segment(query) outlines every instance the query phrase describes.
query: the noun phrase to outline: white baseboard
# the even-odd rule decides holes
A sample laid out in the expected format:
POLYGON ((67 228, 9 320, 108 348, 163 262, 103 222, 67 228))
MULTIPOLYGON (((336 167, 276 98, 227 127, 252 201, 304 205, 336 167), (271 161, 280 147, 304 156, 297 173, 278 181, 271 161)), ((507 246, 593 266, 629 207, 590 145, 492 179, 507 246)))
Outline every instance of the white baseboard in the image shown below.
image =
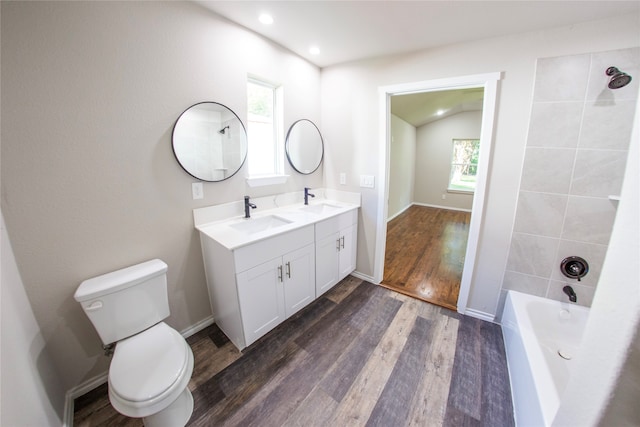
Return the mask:
POLYGON ((467 308, 463 314, 472 317, 489 322, 494 323, 495 317, 493 314, 488 313, 473 309, 469 309, 467 308))
POLYGON ((448 206, 437 205, 420 203, 415 203, 414 201, 413 205, 428 207, 436 208, 440 209, 467 212, 472 212, 472 210, 470 209, 457 208, 448 206))
POLYGON ((65 403, 62 427, 73 427, 74 405, 74 400, 79 397, 89 392, 107 382, 108 378, 108 373, 105 372, 84 382, 68 391, 65 396, 65 403))
MULTIPOLYGON (((65 395, 65 403, 62 427, 73 427, 74 403, 75 399, 95 389, 108 381, 108 373, 106 372, 98 375, 78 385, 67 391, 65 395)), ((214 320, 213 315, 206 318, 187 328, 180 332, 185 339, 213 324, 214 320)))
POLYGON ((392 216, 392 217, 387 218, 387 222, 388 222, 392 220, 403 213, 413 205, 415 203, 411 203, 408 205, 400 211, 392 216))
POLYGON ((377 284, 372 276, 366 275, 356 271, 351 272, 353 273, 349 273, 353 276, 359 279, 367 281, 371 283, 377 284))
POLYGON ((186 339, 209 326, 214 323, 214 316, 210 316, 206 318, 187 328, 180 332, 182 336, 186 339))

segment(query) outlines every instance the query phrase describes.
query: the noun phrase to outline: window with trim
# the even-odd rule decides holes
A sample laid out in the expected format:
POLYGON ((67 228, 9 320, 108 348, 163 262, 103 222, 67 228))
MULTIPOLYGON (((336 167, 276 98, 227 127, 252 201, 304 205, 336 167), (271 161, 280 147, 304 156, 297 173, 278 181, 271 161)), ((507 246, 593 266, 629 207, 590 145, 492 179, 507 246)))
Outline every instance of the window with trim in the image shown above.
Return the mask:
POLYGON ((480 139, 453 139, 453 146, 452 155, 450 176, 449 180, 448 191, 459 192, 468 192, 473 193, 476 188, 478 162, 480 143, 480 139))
POLYGON ((251 78, 247 82, 248 118, 248 169, 250 177, 258 177, 278 175, 283 175, 283 170, 284 153, 281 135, 282 122, 281 93, 281 88, 266 82, 251 78))

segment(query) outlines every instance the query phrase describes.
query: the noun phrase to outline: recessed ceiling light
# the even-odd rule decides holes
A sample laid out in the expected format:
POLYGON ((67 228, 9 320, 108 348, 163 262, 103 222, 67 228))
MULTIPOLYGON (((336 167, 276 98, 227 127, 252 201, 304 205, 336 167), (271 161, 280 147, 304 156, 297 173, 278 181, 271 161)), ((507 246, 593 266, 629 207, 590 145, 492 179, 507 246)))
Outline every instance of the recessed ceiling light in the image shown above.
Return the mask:
POLYGON ((440 109, 440 111, 439 109, 436 113, 437 116, 443 115, 445 111, 440 109))
POLYGON ((309 53, 313 55, 317 55, 320 54, 320 50, 317 46, 313 46, 309 48, 309 53))
POLYGON ((259 17, 259 21, 264 24, 267 25, 269 25, 273 23, 274 22, 273 18, 270 14, 266 13, 262 13, 259 17))

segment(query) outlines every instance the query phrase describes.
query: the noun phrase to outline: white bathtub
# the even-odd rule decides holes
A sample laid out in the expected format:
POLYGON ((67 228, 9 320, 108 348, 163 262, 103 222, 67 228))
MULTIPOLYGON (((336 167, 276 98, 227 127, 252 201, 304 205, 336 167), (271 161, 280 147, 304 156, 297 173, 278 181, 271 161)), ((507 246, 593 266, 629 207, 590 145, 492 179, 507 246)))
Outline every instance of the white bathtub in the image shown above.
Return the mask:
POLYGON ((589 313, 589 308, 529 295, 513 291, 508 291, 502 318, 502 328, 511 384, 516 422, 518 427, 533 426, 550 426, 558 409, 563 391, 569 379, 571 370, 578 353, 583 332, 589 313), (559 353, 571 360, 564 359, 559 353))

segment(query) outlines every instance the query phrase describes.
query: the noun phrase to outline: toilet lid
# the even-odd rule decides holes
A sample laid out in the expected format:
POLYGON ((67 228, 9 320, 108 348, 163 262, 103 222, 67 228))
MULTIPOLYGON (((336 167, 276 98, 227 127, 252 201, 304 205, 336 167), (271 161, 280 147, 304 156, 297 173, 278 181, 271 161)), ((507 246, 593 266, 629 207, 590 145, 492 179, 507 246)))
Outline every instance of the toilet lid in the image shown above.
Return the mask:
POLYGON ((115 393, 124 399, 135 402, 148 401, 162 394, 178 381, 188 362, 188 345, 182 336, 176 331, 164 323, 160 323, 145 331, 117 343, 109 371, 109 383, 115 393))

